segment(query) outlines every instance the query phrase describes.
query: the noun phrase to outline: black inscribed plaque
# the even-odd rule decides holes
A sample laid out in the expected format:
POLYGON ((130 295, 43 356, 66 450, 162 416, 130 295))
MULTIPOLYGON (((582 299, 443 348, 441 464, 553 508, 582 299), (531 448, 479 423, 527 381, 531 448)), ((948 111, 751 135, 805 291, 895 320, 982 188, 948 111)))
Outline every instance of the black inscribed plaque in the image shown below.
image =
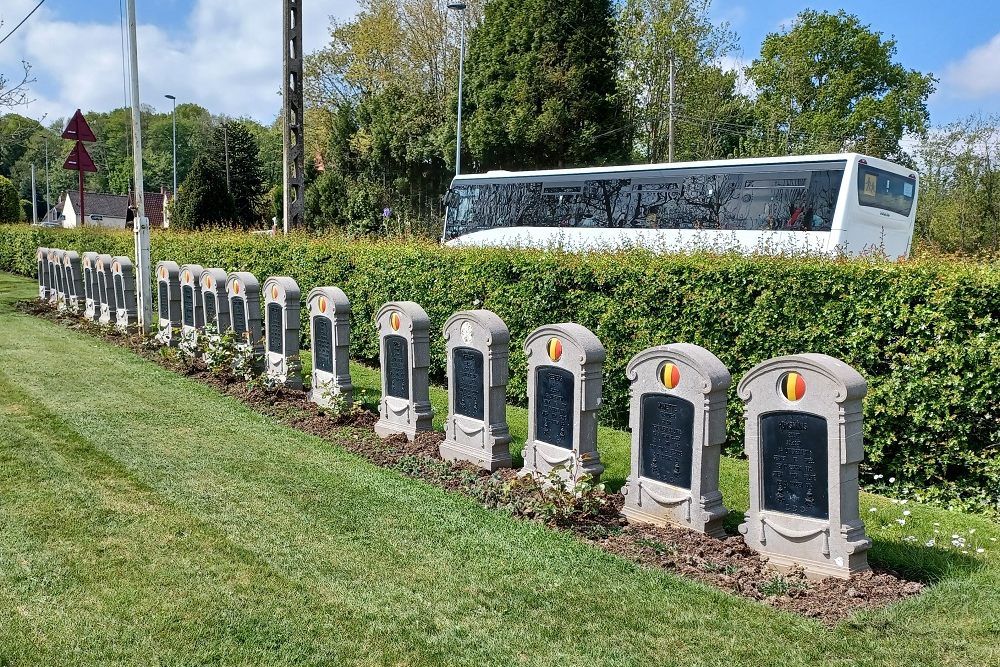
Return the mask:
POLYGON ((644 477, 687 489, 691 488, 693 444, 694 406, 691 402, 669 394, 647 394, 642 397, 640 409, 641 434, 640 439, 640 475, 644 477))
POLYGON ((103 272, 98 272, 98 281, 99 301, 102 305, 108 303, 108 299, 106 281, 106 274, 103 272))
POLYGON ((64 293, 62 276, 62 272, 56 267, 53 272, 55 275, 55 279, 56 289, 57 293, 64 293))
POLYGON ((66 285, 66 292, 68 296, 72 297, 76 297, 75 288, 75 284, 72 278, 72 267, 67 266, 64 273, 65 277, 66 285))
POLYGON ((38 261, 38 281, 40 285, 45 286, 46 281, 45 272, 45 263, 42 261, 38 261))
POLYGON ((536 438, 546 443, 569 449, 573 446, 574 377, 570 371, 552 366, 541 366, 536 369, 535 408, 536 438))
POLYGON ((484 420, 484 358, 483 353, 473 348, 459 347, 453 351, 453 363, 454 403, 456 413, 478 420, 484 420))
POLYGON ((94 280, 93 271, 89 268, 84 268, 84 279, 85 297, 90 300, 94 300, 94 285, 93 278, 94 280))
POLYGON ((268 350, 270 352, 279 354, 283 353, 283 323, 282 308, 280 304, 273 302, 267 304, 268 350))
POLYGON ((406 337, 395 335, 388 335, 384 337, 385 352, 385 359, 386 395, 404 399, 409 399, 409 374, 408 343, 406 337))
POLYGON ((165 281, 158 281, 158 297, 159 317, 164 320, 169 319, 168 287, 165 281))
POLYGON ((233 297, 230 301, 230 308, 232 316, 232 324, 234 333, 238 336, 243 336, 246 334, 248 327, 246 316, 246 307, 244 297, 233 297))
POLYGON ((123 279, 120 274, 113 274, 113 280, 115 289, 116 301, 117 308, 126 309, 123 279))
POLYGON ((828 505, 827 420, 821 417, 799 412, 775 412, 760 417, 760 434, 762 450, 762 474, 764 501, 764 509, 821 519, 827 519, 829 515, 828 505))
POLYGON ((194 291, 192 286, 185 284, 182 288, 182 320, 184 326, 195 327, 194 302, 194 291))
POLYGON ((313 338, 314 365, 317 370, 333 374, 334 360, 332 321, 327 316, 318 315, 312 319, 314 329, 313 338))
POLYGON ((216 320, 217 313, 216 294, 212 289, 207 291, 203 292, 204 304, 204 315, 206 325, 211 324, 215 326, 218 324, 216 320))

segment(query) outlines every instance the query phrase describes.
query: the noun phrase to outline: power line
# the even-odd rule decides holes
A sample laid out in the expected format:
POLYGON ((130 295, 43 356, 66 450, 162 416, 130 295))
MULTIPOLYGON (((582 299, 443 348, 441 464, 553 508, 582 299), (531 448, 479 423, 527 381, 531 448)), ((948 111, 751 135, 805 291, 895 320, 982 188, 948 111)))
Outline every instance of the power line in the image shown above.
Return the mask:
POLYGON ((0 46, 29 19, 46 0, 40 0, 36 6, 6 35, 0 40, 0 46))

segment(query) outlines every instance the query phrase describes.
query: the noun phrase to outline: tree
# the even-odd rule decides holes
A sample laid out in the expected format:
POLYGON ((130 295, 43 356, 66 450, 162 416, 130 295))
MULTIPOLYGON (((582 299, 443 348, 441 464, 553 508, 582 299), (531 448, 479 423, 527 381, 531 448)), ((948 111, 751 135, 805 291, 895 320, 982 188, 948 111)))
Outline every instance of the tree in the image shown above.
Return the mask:
POLYGON ((627 127, 623 128, 621 106, 616 101, 615 75, 617 67, 610 0, 494 0, 486 5, 483 22, 472 32, 466 66, 468 147, 482 169, 547 167, 601 164, 626 159, 629 145, 627 127))
POLYGON ((18 223, 21 219, 22 212, 20 200, 17 189, 9 179, 0 175, 0 224, 18 223))
POLYGON ((265 208, 264 198, 265 192, 258 145, 250 126, 251 121, 243 120, 224 120, 214 129, 210 150, 213 163, 219 166, 224 188, 227 180, 226 172, 228 168, 228 193, 234 205, 234 215, 231 219, 239 226, 247 228, 259 225, 263 217, 265 208))
POLYGON ((28 86, 35 81, 30 75, 31 65, 27 62, 22 60, 22 74, 13 79, 9 79, 0 73, 0 109, 5 108, 10 108, 26 104, 30 101, 28 97, 28 86))
POLYGON ((900 142, 905 133, 924 133, 928 123, 927 99, 935 88, 934 76, 910 70, 895 62, 896 42, 862 25, 857 17, 841 11, 835 14, 805 10, 798 15, 791 29, 781 33, 771 33, 764 40, 760 55, 746 71, 758 90, 756 110, 763 128, 757 152, 773 153, 827 152, 848 149, 896 161, 906 161, 900 142))
POLYGON ((172 212, 171 227, 179 229, 200 229, 209 226, 231 224, 236 218, 237 212, 233 199, 227 191, 223 166, 209 154, 202 154, 197 158, 179 190, 172 212))
POLYGON ((733 72, 725 72, 716 64, 736 46, 736 38, 726 24, 714 25, 709 15, 711 0, 625 0, 616 20, 618 47, 622 64, 619 76, 619 88, 626 117, 635 129, 635 151, 637 159, 652 162, 666 161, 668 156, 669 96, 671 62, 673 60, 675 112, 675 159, 709 159, 729 156, 738 144, 731 127, 746 117, 747 100, 736 93, 737 75, 733 72))

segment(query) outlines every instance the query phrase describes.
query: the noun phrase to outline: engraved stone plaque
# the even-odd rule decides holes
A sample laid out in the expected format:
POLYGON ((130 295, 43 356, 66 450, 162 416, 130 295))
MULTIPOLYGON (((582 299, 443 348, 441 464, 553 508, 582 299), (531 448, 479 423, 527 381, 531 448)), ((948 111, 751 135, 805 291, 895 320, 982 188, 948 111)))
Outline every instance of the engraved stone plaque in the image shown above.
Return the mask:
POLYGON ((543 366, 536 369, 536 408, 535 412, 536 438, 548 444, 568 449, 573 447, 574 376, 570 371, 552 366, 543 366))
POLYGON ((328 373, 332 373, 334 369, 333 328, 333 324, 329 317, 323 316, 316 316, 313 321, 314 331, 314 338, 312 342, 315 348, 314 353, 314 364, 316 369, 328 373))
POLYGON ((116 299, 116 303, 125 303, 125 292, 123 280, 121 274, 116 274, 113 276, 116 299))
POLYGON ((268 350, 270 353, 283 354, 283 340, 284 326, 282 314, 282 309, 280 304, 272 302, 267 305, 267 313, 266 318, 268 330, 268 350))
POLYGON ((168 320, 170 316, 169 311, 169 304, 168 287, 166 281, 160 280, 162 281, 158 281, 158 310, 160 319, 164 320, 168 320))
POLYGON ((204 291, 203 293, 205 314, 205 319, 207 323, 215 324, 217 321, 217 308, 216 295, 214 291, 204 291))
POLYGON ((233 330, 238 337, 244 337, 248 330, 246 304, 244 297, 233 297, 230 302, 233 320, 233 330))
POLYGON ((160 260, 156 265, 158 326, 156 337, 159 342, 166 345, 175 345, 177 341, 175 340, 174 331, 181 328, 183 324, 181 302, 180 267, 177 263, 170 260, 160 260))
POLYGON ((829 514, 827 480, 827 421, 821 417, 804 413, 788 412, 778 412, 761 416, 760 421, 763 471, 764 509, 827 520, 829 514))
POLYGON ((691 489, 694 418, 694 406, 690 401, 668 394, 645 394, 641 400, 641 416, 642 430, 640 444, 640 474, 644 477, 685 489, 691 489))
POLYGON ((388 396, 404 399, 409 399, 409 374, 408 341, 402 336, 390 335, 384 337, 386 368, 386 392, 388 396))
POLYGON ((187 284, 182 286, 182 297, 183 325, 187 327, 195 327, 195 299, 193 286, 187 284))
POLYGON ((484 419, 484 398, 485 394, 484 375, 484 359, 481 351, 466 347, 459 347, 453 351, 453 376, 455 413, 479 420, 484 419))

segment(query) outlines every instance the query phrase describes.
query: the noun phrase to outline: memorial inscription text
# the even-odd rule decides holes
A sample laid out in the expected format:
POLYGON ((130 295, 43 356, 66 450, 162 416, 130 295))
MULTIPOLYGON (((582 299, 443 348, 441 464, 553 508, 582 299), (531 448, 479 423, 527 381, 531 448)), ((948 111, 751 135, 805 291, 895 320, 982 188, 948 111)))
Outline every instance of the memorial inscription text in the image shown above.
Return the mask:
POLYGON ((640 409, 640 421, 642 428, 640 439, 640 476, 690 490, 693 450, 694 406, 691 402, 669 394, 647 394, 642 397, 640 409))
POLYGON ((827 420, 821 417, 799 412, 775 412, 760 417, 760 436, 762 448, 762 470, 764 509, 820 519, 829 518, 828 497, 828 453, 827 420))
POLYGON ((313 318, 314 335, 313 333, 314 365, 316 370, 329 373, 333 373, 334 360, 332 326, 332 320, 326 316, 318 315, 313 318))
POLYGON ((536 439, 552 445, 569 449, 573 448, 574 422, 574 376, 570 371, 552 366, 541 366, 536 369, 535 408, 536 439))
POLYGON ((409 375, 408 342, 405 337, 396 335, 386 335, 384 341, 386 395, 393 397, 405 399, 409 399, 409 375))
POLYGON ((453 356, 454 405, 457 414, 480 420, 484 420, 484 357, 481 351, 471 348, 459 347, 454 349, 453 356))

